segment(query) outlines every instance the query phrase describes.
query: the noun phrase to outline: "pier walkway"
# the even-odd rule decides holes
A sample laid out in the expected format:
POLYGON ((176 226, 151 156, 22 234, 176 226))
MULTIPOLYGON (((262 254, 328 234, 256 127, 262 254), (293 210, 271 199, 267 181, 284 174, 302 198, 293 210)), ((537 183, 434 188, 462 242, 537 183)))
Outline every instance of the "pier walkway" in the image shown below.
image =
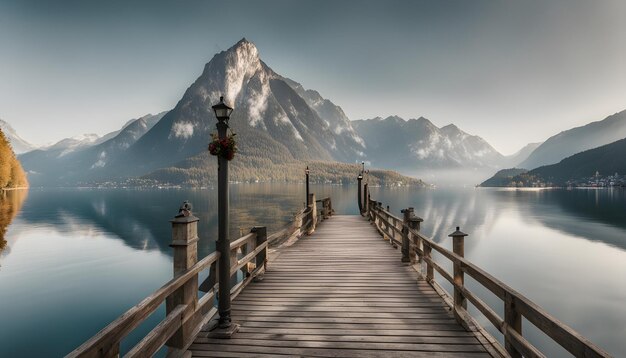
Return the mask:
POLYGON ((280 250, 269 264, 262 281, 250 283, 233 302, 232 321, 240 325, 240 330, 230 339, 208 338, 212 333, 202 330, 189 349, 193 355, 201 357, 292 356, 329 357, 490 357, 483 345, 484 339, 478 332, 468 332, 456 322, 449 308, 429 284, 419 280, 416 272, 409 264, 400 262, 398 250, 382 239, 378 231, 362 216, 334 216, 318 227, 312 235, 303 237, 291 246, 280 250))
POLYGON ((422 220, 411 207, 401 210, 402 218, 396 216, 380 202, 371 199, 366 185, 358 197, 361 216, 334 215, 330 197, 315 200, 315 194, 309 194, 306 207, 296 214, 291 222, 270 235, 265 227, 254 227, 246 234, 227 243, 226 247, 198 260, 198 220, 184 204, 179 214, 171 222, 174 278, 123 314, 73 351, 67 357, 119 357, 122 341, 165 303, 165 317, 123 357, 149 357, 166 350, 167 357, 360 357, 546 357, 524 334, 523 326, 532 325, 575 357, 611 357, 608 353, 554 317, 526 297, 464 257, 464 233, 458 228, 446 238, 452 240, 452 251, 420 232, 422 220), (465 284, 465 275, 499 299, 499 304, 489 305, 465 284), (487 333, 471 315, 477 311, 498 331, 500 341, 487 333), (453 288, 448 293, 437 281, 445 282, 453 288))

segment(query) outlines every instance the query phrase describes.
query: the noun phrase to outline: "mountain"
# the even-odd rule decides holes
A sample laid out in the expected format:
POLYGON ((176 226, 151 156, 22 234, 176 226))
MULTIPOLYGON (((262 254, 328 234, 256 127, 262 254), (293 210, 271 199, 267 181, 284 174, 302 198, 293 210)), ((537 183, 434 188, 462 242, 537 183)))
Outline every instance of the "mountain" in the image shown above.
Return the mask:
POLYGON ((509 156, 505 156, 505 165, 503 166, 510 167, 516 167, 527 159, 535 149, 539 147, 543 143, 540 142, 536 143, 530 143, 525 146, 515 153, 509 156))
MULTIPOLYGON (((236 134, 238 148, 237 159, 231 165, 232 180, 251 181, 301 181, 303 163, 314 163, 331 171, 321 181, 339 182, 359 170, 342 163, 360 163, 364 158, 365 144, 342 109, 316 91, 306 89, 299 83, 278 74, 262 61, 255 44, 243 39, 232 47, 215 55, 205 66, 201 74, 185 92, 174 108, 165 114, 153 125, 145 125, 127 141, 121 139, 134 125, 129 125, 109 140, 96 144, 101 138, 83 146, 80 141, 28 153, 20 157, 31 174, 33 185, 97 185, 109 183, 128 183, 130 177, 142 181, 202 186, 212 182, 216 160, 207 153, 207 145, 216 129, 216 119, 211 107, 219 102, 220 95, 234 109, 229 121, 232 132, 236 134)), ((398 182, 399 175, 385 171, 380 180, 387 183, 398 182)), ((417 184, 405 177, 401 181, 417 184)))
POLYGON ((13 188, 28 187, 28 181, 25 173, 20 163, 17 159, 15 155, 8 139, 4 134, 2 130, 0 130, 0 189, 13 188))
POLYGON ((84 135, 65 139, 46 148, 32 151, 19 156, 20 161, 29 174, 33 186, 64 185, 74 185, 81 181, 110 176, 108 170, 104 169, 110 159, 120 156, 163 117, 165 111, 156 115, 148 115, 129 121, 119 130, 100 137, 94 134, 84 135))
MULTIPOLYGON (((341 142, 340 145, 345 147, 362 149, 366 146, 364 142, 353 128, 349 119, 340 107, 329 100, 322 97, 319 92, 310 89, 305 90, 302 85, 288 78, 282 78, 285 82, 301 96, 306 102, 322 119, 331 131, 336 134, 341 142)), ((362 152, 347 154, 354 155, 361 156, 362 152)))
POLYGON ((504 157, 483 139, 477 136, 468 134, 452 124, 439 128, 427 119, 423 117, 416 119, 405 120, 397 116, 391 116, 384 119, 378 117, 371 119, 353 121, 352 124, 358 135, 366 142, 365 156, 373 165, 389 168, 468 168, 497 167, 504 161, 504 157))
POLYGON ((28 142, 19 136, 15 130, 5 121, 0 119, 0 129, 4 134, 4 135, 11 145, 14 153, 19 154, 32 150, 36 148, 36 146, 28 142))
POLYGON ((361 139, 355 134, 342 110, 322 97, 314 98, 313 93, 305 90, 295 82, 278 75, 260 59, 256 45, 243 39, 228 50, 218 53, 205 65, 203 73, 186 91, 175 107, 147 133, 130 148, 124 157, 111 164, 115 171, 127 175, 139 175, 172 165, 204 152, 216 122, 211 106, 219 102, 219 97, 223 95, 226 103, 235 108, 230 119, 231 128, 237 135, 241 155, 258 155, 269 158, 272 162, 291 160, 335 160, 347 162, 360 161, 364 147, 361 139), (306 93, 305 99, 297 92, 306 93))
POLYGON ((523 172, 511 178, 511 181, 519 182, 519 186, 532 186, 537 185, 537 183, 548 186, 563 186, 570 182, 578 182, 583 184, 597 172, 604 177, 617 173, 626 174, 626 162, 625 158, 626 148, 626 138, 615 142, 576 154, 560 161, 559 163, 540 167, 527 172, 523 172))
POLYGON ((84 134, 75 136, 68 138, 63 139, 57 142, 45 147, 41 150, 55 153, 58 157, 62 157, 68 154, 91 146, 96 145, 101 137, 96 134, 91 133, 89 134, 84 134))
POLYGON ((626 110, 612 115, 600 121, 590 123, 584 126, 574 128, 560 133, 550 138, 533 151, 529 157, 517 166, 532 169, 545 165, 557 163, 562 159, 583 151, 605 145, 626 137, 626 110))

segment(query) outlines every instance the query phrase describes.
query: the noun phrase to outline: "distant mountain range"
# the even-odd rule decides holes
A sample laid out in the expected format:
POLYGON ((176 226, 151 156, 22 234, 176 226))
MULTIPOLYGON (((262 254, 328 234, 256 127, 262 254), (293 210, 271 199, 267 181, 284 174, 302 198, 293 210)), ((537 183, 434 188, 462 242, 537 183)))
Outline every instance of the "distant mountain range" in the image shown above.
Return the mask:
MULTIPOLYGON (((215 159, 209 156, 206 147, 216 122, 211 106, 217 103, 222 94, 227 103, 235 108, 230 120, 231 129, 237 134, 239 151, 231 172, 233 180, 301 180, 304 162, 331 162, 360 163, 364 158, 365 144, 352 127, 351 123, 340 107, 313 90, 306 90, 298 83, 276 73, 260 59, 257 48, 249 41, 243 39, 229 49, 217 54, 206 64, 200 77, 187 89, 175 108, 168 112, 136 119, 119 131, 100 138, 90 136, 65 140, 52 146, 23 154, 20 158, 28 171, 33 186, 71 186, 124 180, 133 177, 175 184, 206 185, 211 179, 215 159)), ((329 176, 319 180, 339 179, 348 175, 352 178, 357 167, 335 165, 329 176)), ((397 181, 395 174, 387 173, 382 178, 397 181)), ((419 183, 405 178, 405 182, 419 183)))
POLYGON ((398 169, 415 168, 464 168, 487 167, 498 168, 506 159, 483 139, 477 136, 468 134, 452 124, 439 128, 427 119, 423 118, 405 120, 397 116, 391 116, 384 119, 379 117, 371 119, 353 121, 352 124, 358 134, 366 142, 365 157, 375 166, 398 169))
POLYGON ((551 137, 539 146, 522 162, 518 166, 522 168, 533 169, 545 165, 554 164, 565 158, 580 152, 614 142, 626 137, 626 110, 612 115, 600 121, 593 122, 583 126, 564 131, 556 135, 551 137))
POLYGON ((121 130, 110 133, 102 137, 95 135, 86 135, 65 139, 46 148, 31 151, 21 155, 20 160, 27 171, 32 185, 39 186, 53 186, 74 185, 78 183, 110 177, 111 173, 104 168, 109 158, 119 158, 132 145, 161 119, 166 112, 155 115, 148 115, 128 122, 121 130))
POLYGON ((597 171, 606 174, 612 174, 621 170, 622 164, 626 163, 626 152, 619 152, 621 140, 626 138, 626 109, 599 121, 564 131, 550 138, 538 146, 520 164, 510 163, 517 168, 498 171, 494 176, 480 184, 480 186, 521 186, 554 185, 561 186, 570 181, 592 176, 597 171))
MULTIPOLYGON (((426 118, 404 120, 396 116, 350 121, 341 108, 315 90, 307 89, 297 82, 278 74, 262 61, 255 44, 243 39, 232 47, 215 55, 204 67, 203 72, 185 92, 173 110, 132 120, 119 130, 103 136, 87 135, 65 139, 48 147, 35 149, 10 129, 7 136, 14 146, 25 169, 33 186, 70 186, 120 182, 129 178, 170 184, 205 185, 214 180, 215 160, 207 152, 207 145, 216 121, 211 108, 223 94, 226 102, 235 108, 230 120, 231 129, 237 134, 239 151, 232 165, 232 178, 239 181, 300 180, 303 163, 314 163, 330 171, 327 176, 317 176, 318 181, 342 181, 353 176, 354 167, 338 164, 331 168, 322 163, 358 163, 365 161, 376 167, 410 173, 439 170, 470 170, 483 178, 485 173, 508 167, 532 169, 541 165, 555 163, 568 156, 626 137, 626 110, 600 121, 562 132, 543 143, 532 143, 510 156, 503 156, 481 137, 467 133, 453 124, 438 127, 426 118)), ((379 180, 397 180, 397 175, 385 174, 379 180)))
POLYGON ((576 154, 562 160, 556 164, 544 166, 529 171, 522 169, 511 169, 500 171, 493 177, 481 184, 481 186, 533 186, 539 183, 546 186, 564 186, 570 183, 577 183, 584 184, 584 181, 598 173, 604 177, 611 176, 617 173, 624 177, 626 173, 626 138, 615 142, 576 154))

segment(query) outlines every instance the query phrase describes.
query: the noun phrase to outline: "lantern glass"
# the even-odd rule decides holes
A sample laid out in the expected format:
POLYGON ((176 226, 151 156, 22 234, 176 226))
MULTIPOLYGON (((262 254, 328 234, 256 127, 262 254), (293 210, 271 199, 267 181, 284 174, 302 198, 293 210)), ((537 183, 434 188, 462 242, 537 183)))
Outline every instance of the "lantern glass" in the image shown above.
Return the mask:
POLYGON ((217 104, 213 106, 212 107, 215 113, 216 118, 219 120, 228 120, 233 110, 234 109, 230 107, 223 102, 223 97, 220 97, 220 103, 217 104))

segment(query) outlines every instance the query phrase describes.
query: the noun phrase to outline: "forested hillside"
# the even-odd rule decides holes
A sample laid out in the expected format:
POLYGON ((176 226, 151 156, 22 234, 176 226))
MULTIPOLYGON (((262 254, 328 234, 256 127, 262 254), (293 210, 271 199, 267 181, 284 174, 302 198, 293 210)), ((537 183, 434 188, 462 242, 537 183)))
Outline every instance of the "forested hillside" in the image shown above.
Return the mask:
MULTIPOLYGON (((268 157, 239 155, 229 164, 229 177, 231 181, 248 182, 300 182, 304 180, 304 169, 307 164, 310 169, 310 180, 314 183, 331 183, 335 184, 354 183, 361 168, 361 164, 354 164, 324 161, 302 161, 291 159, 280 160, 275 161, 268 157)), ((178 184, 191 187, 204 186, 217 183, 217 159, 206 152, 186 160, 173 167, 158 170, 141 178, 155 181, 165 184, 178 184)), ((384 170, 372 170, 369 175, 369 185, 392 185, 427 186, 423 181, 405 176, 394 171, 384 170)))
POLYGON ((9 142, 4 133, 0 130, 0 189, 9 188, 27 187, 28 183, 26 175, 19 161, 17 160, 9 142))

